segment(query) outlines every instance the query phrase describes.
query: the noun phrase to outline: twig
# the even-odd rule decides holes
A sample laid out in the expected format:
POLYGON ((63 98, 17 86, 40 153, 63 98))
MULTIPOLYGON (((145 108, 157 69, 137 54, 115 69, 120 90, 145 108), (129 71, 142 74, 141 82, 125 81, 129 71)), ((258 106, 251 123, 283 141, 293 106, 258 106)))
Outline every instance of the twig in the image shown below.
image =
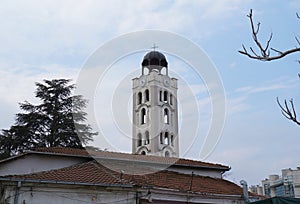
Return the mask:
MULTIPOLYGON (((270 47, 270 44, 273 37, 273 33, 270 33, 270 36, 266 43, 266 45, 264 48, 258 38, 258 34, 260 29, 260 22, 258 22, 256 28, 255 27, 253 21, 253 16, 252 9, 250 9, 250 13, 246 16, 249 18, 251 27, 253 41, 254 41, 257 47, 261 54, 259 56, 254 50, 252 47, 249 48, 252 53, 252 54, 248 52, 244 45, 242 45, 243 49, 244 50, 239 50, 238 52, 249 57, 250 58, 265 61, 270 61, 278 59, 285 57, 285 56, 296 52, 300 52, 300 47, 297 47, 293 49, 290 49, 286 51, 281 51, 277 49, 270 47), (272 51, 278 54, 270 57, 271 51, 272 51)), ((300 40, 296 37, 295 37, 298 44, 300 45, 300 40)), ((300 16, 296 12, 297 18, 300 18, 300 16)))
POLYGON ((289 100, 290 104, 291 107, 290 108, 286 100, 284 100, 284 108, 282 105, 279 101, 278 96, 277 98, 277 102, 281 110, 281 112, 283 115, 283 116, 299 125, 300 125, 300 121, 297 119, 297 115, 295 109, 293 101, 293 99, 291 99, 289 100))

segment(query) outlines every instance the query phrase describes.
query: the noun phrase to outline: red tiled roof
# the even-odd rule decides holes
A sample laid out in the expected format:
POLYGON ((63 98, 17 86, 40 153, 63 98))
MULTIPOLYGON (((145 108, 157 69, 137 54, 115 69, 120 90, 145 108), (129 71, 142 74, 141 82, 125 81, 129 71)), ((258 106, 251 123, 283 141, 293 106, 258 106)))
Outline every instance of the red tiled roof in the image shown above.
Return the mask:
POLYGON ((86 162, 87 163, 78 164, 60 169, 40 172, 36 173, 22 175, 8 176, 3 177, 10 178, 15 178, 27 180, 50 181, 68 182, 79 183, 102 184, 120 184, 121 181, 117 172, 114 172, 100 165, 96 161, 86 162))
POLYGON ((88 151, 85 149, 72 148, 64 147, 43 147, 39 148, 36 148, 35 151, 40 152, 50 153, 61 154, 71 155, 82 156, 88 156, 90 155, 88 151))
POLYGON ((158 187, 165 188, 176 189, 182 191, 189 191, 206 194, 215 194, 238 195, 243 195, 242 188, 235 184, 229 181, 222 179, 202 176, 196 175, 191 175, 183 174, 175 172, 167 171, 162 171, 153 174, 149 174, 145 176, 134 176, 134 180, 137 184, 141 185, 145 185, 158 187))
POLYGON ((198 193, 207 194, 238 195, 242 195, 242 188, 235 184, 226 180, 195 175, 189 175, 168 171, 167 170, 145 175, 129 175, 125 174, 121 176, 121 173, 116 172, 109 169, 94 161, 90 161, 82 164, 77 164, 73 166, 60 169, 31 174, 24 175, 6 176, 1 178, 12 179, 21 179, 29 182, 33 180, 41 182, 66 182, 79 183, 102 184, 117 184, 134 185, 143 187, 166 188, 181 191, 190 191, 198 193))
POLYGON ((190 166, 206 168, 211 168, 223 170, 227 171, 230 170, 230 167, 224 165, 218 164, 199 161, 189 159, 177 158, 167 157, 163 157, 147 155, 142 155, 123 153, 116 152, 100 151, 96 151, 81 149, 70 148, 60 147, 53 147, 49 148, 39 148, 34 151, 40 152, 60 154, 70 155, 77 156, 89 156, 89 155, 95 158, 100 158, 115 159, 135 161, 148 162, 168 164, 173 164, 181 166, 190 166))

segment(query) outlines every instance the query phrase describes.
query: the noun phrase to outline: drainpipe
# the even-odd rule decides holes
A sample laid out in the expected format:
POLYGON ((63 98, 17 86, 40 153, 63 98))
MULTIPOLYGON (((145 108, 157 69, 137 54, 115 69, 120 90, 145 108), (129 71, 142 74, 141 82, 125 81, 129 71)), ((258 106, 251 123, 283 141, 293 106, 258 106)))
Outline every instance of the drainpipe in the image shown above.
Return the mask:
POLYGON ((249 202, 248 187, 247 182, 245 180, 241 180, 240 183, 243 187, 243 195, 246 202, 249 202))
POLYGON ((19 194, 20 189, 22 184, 21 181, 18 181, 17 184, 16 192, 15 193, 14 204, 18 204, 19 194))
POLYGON ((136 192, 136 197, 135 195, 136 203, 137 204, 141 203, 140 202, 140 197, 139 199, 140 195, 140 194, 137 190, 136 192))

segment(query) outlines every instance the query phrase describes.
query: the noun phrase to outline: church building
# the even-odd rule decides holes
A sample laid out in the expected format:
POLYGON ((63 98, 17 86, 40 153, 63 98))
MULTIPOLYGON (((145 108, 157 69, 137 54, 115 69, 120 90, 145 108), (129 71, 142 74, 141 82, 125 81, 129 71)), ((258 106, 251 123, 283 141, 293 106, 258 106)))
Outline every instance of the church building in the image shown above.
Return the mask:
POLYGON ((0 161, 0 204, 14 203, 19 204, 62 203, 66 204, 97 203, 106 204, 111 203, 118 204, 197 204, 201 203, 212 204, 245 204, 247 197, 239 185, 224 179, 224 173, 230 170, 230 166, 188 159, 179 158, 178 109, 177 92, 178 88, 177 79, 169 76, 167 58, 160 52, 154 50, 145 54, 141 63, 141 75, 132 80, 133 101, 132 114, 133 118, 132 133, 132 153, 125 153, 61 147, 46 147, 24 152, 15 156, 0 161))

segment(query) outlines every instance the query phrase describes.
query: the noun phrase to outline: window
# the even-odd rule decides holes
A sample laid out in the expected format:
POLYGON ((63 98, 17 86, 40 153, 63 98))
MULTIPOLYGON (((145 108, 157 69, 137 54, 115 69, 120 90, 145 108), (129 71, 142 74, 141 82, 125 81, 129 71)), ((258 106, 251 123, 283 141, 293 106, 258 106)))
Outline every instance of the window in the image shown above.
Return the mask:
POLYGON ((275 189, 276 196, 284 196, 284 185, 279 185, 281 186, 276 186, 275 189))
POLYGON ((146 153, 147 152, 143 151, 142 150, 141 155, 146 155, 146 153))
POLYGON ((142 103, 142 93, 140 91, 138 94, 138 103, 137 101, 138 105, 142 103))
POLYGON ((144 144, 146 145, 150 144, 149 132, 147 130, 145 133, 145 140, 144 144))
POLYGON ((173 105, 173 96, 174 95, 170 94, 170 104, 173 105))
POLYGON ((163 102, 162 101, 162 91, 160 91, 159 94, 159 101, 163 102))
POLYGON ((165 153, 165 157, 170 157, 170 154, 167 150, 165 153))
POLYGON ((263 187, 265 195, 270 196, 271 195, 270 188, 270 184, 264 184, 264 187, 263 187))
POLYGON ((146 119, 147 119, 146 114, 146 109, 144 108, 142 108, 141 113, 141 124, 145 124, 147 122, 146 119))
POLYGON ((167 108, 165 108, 164 111, 164 122, 165 124, 169 124, 169 112, 167 108))
POLYGON ((169 136, 168 132, 165 132, 164 140, 164 144, 167 145, 169 145, 169 136))
POLYGON ((164 102, 167 103, 168 101, 168 95, 167 91, 164 91, 164 102))
POLYGON ((163 133, 160 133, 160 144, 161 144, 165 143, 163 141, 163 133))
POLYGON ((137 145, 138 147, 142 145, 142 136, 140 132, 138 135, 138 144, 137 145))
POLYGON ((166 66, 165 68, 161 69, 161 74, 166 75, 168 75, 166 66))
POLYGON ((143 67, 143 71, 142 69, 143 75, 148 75, 149 73, 149 69, 145 67, 143 67), (146 69, 145 70, 145 68, 146 68, 146 69))
POLYGON ((147 88, 145 91, 145 102, 149 101, 149 90, 147 88))
POLYGON ((175 136, 171 135, 171 145, 174 146, 174 137, 175 136))

